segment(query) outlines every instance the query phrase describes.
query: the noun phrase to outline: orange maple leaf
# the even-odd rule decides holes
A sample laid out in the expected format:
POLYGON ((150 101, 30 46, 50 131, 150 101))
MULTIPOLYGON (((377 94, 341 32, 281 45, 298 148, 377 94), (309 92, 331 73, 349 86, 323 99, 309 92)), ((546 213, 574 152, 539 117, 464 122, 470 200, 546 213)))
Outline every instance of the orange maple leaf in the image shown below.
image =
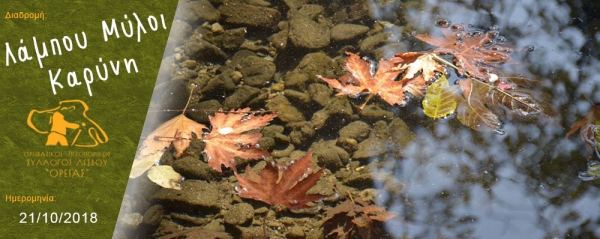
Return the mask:
POLYGON ((357 96, 366 93, 370 94, 366 101, 359 109, 363 109, 366 104, 373 95, 378 95, 387 102, 392 105, 397 104, 405 104, 405 100, 403 87, 404 83, 400 81, 395 81, 395 78, 401 73, 401 69, 393 69, 403 60, 397 57, 387 60, 380 59, 378 70, 373 76, 370 71, 370 66, 368 62, 362 59, 357 55, 349 52, 345 52, 350 56, 345 62, 344 66, 348 73, 337 79, 331 79, 320 76, 318 76, 332 87, 339 91, 336 95, 346 95, 357 96))
POLYGON ((221 172, 221 164, 226 166, 235 170, 235 157, 254 159, 262 158, 270 155, 269 153, 258 148, 258 141, 261 139, 262 135, 258 129, 264 126, 274 118, 279 115, 276 113, 252 112, 249 107, 244 109, 232 110, 228 112, 223 112, 221 108, 214 117, 210 117, 210 121, 212 128, 211 133, 202 139, 206 144, 204 152, 207 156, 208 164, 216 170, 221 172))
POLYGON ((241 176, 234 172, 240 186, 235 188, 240 197, 249 198, 262 201, 270 205, 279 205, 291 209, 300 209, 311 208, 307 203, 327 197, 319 194, 307 194, 307 191, 315 185, 319 180, 323 172, 323 168, 314 171, 317 167, 311 162, 312 150, 304 156, 287 166, 279 166, 274 163, 268 163, 264 169, 258 174, 252 171, 251 167, 247 166, 245 176, 241 176))
POLYGON ((458 69, 459 75, 464 75, 467 73, 472 76, 480 79, 487 80, 489 73, 494 71, 494 68, 510 60, 509 54, 514 50, 511 47, 503 46, 502 42, 497 40, 498 31, 492 30, 485 32, 470 30, 466 30, 462 24, 455 24, 450 27, 442 30, 444 37, 424 34, 414 34, 415 37, 427 43, 437 47, 433 52, 439 55, 447 55, 449 54, 454 56, 454 62, 458 69))

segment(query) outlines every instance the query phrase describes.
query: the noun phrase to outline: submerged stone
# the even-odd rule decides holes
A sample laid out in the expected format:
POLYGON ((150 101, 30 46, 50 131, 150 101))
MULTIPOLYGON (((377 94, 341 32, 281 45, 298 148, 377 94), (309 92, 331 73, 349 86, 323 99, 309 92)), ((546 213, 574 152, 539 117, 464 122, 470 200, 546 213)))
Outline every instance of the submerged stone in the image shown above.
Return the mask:
POLYGON ((337 171, 349 162, 350 157, 348 153, 343 149, 335 145, 337 141, 333 140, 329 140, 327 141, 321 140, 313 144, 311 148, 314 152, 313 157, 317 159, 318 165, 324 166, 333 172, 337 171))
POLYGON ((256 27, 272 28, 276 27, 281 17, 281 13, 276 9, 267 7, 255 6, 246 4, 236 3, 225 3, 219 8, 219 12, 221 13, 223 21, 229 24, 235 24, 256 27))
POLYGON ((253 206, 247 203, 237 203, 239 204, 235 204, 229 208, 226 212, 224 216, 224 221, 226 224, 233 225, 241 225, 246 223, 251 220, 254 216, 254 211, 253 206))
POLYGON ((205 61, 219 63, 223 63, 227 59, 227 55, 218 47, 207 41, 202 39, 202 36, 194 35, 184 44, 183 48, 184 52, 190 59, 194 59, 200 61, 205 61))
POLYGON ((335 41, 341 41, 350 40, 358 37, 364 34, 368 31, 369 31, 369 27, 361 25, 353 24, 338 24, 331 29, 331 39, 335 41))
POLYGON ((274 111, 279 112, 278 119, 284 122, 297 122, 305 120, 304 115, 294 106, 290 102, 286 97, 282 95, 278 95, 269 101, 265 106, 266 109, 274 111))
POLYGON ((219 13, 214 7, 208 0, 200 0, 198 1, 192 1, 180 4, 177 10, 178 14, 175 17, 184 20, 188 22, 197 24, 206 21, 217 21, 221 15, 219 13))
POLYGON ((175 190, 163 188, 153 195, 151 199, 161 201, 163 206, 176 210, 181 210, 185 211, 194 210, 210 210, 216 212, 220 210, 222 205, 226 205, 231 203, 221 197, 222 194, 217 185, 202 181, 192 180, 186 180, 181 183, 182 190, 175 190))
POLYGON ((329 101, 331 97, 332 93, 332 89, 326 85, 318 83, 313 83, 308 86, 308 93, 311 99, 315 102, 321 106, 326 106, 329 101))
POLYGON ((174 161, 172 165, 173 169, 178 172, 187 179, 192 179, 213 180, 221 176, 219 172, 215 170, 205 162, 195 157, 185 157, 174 161))
POLYGON ((323 6, 308 4, 303 6, 296 11, 292 10, 288 13, 288 17, 290 17, 290 29, 289 38, 294 45, 298 47, 310 49, 316 49, 326 47, 330 42, 330 30, 328 26, 317 22, 314 19, 324 11, 323 6))
POLYGON ((252 56, 248 56, 240 61, 241 70, 240 71, 244 76, 242 79, 245 84, 252 86, 258 87, 267 85, 271 80, 275 74, 276 68, 274 63, 263 58, 254 55, 252 56))
POLYGON ((260 91, 260 89, 245 85, 242 85, 235 90, 234 93, 229 96, 224 100, 223 105, 226 109, 235 109, 240 108, 255 97, 259 95, 260 91))
POLYGON ((347 138, 356 139, 357 141, 361 141, 365 139, 369 136, 371 130, 370 126, 366 123, 362 121, 354 121, 340 129, 339 134, 340 137, 347 138))

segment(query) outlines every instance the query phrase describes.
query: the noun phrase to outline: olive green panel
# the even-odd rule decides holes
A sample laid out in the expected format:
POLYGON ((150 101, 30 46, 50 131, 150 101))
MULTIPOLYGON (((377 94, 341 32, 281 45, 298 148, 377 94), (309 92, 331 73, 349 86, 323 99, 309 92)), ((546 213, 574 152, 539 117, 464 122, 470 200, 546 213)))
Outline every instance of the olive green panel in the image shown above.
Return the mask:
POLYGON ((111 238, 142 128, 176 6, 177 1, 74 1, 55 0, 51 1, 0 1, 0 67, 1 71, 0 96, 0 120, 3 129, 0 135, 1 195, 4 200, 0 201, 0 235, 4 238, 111 238))

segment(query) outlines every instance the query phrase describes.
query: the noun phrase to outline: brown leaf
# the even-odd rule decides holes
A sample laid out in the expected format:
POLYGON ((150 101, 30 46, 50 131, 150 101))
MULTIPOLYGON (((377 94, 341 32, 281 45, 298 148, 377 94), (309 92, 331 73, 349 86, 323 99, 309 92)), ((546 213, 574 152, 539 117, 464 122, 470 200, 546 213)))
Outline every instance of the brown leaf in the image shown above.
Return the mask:
POLYGON ((184 150, 189 146, 192 138, 192 133, 199 137, 201 137, 206 126, 196 122, 188 118, 183 114, 181 114, 164 123, 155 130, 143 141, 143 145, 138 156, 141 157, 158 152, 169 146, 172 142, 177 153, 178 158, 184 150))
POLYGON ((374 222, 385 222, 397 217, 397 215, 389 212, 383 208, 373 205, 371 205, 359 199, 352 201, 348 200, 337 206, 326 211, 326 215, 323 226, 328 237, 335 236, 338 238, 352 238, 357 235, 361 238, 382 238, 382 230, 373 225, 374 222))
POLYGON ((482 88, 483 86, 477 83, 472 83, 480 80, 469 78, 458 82, 463 92, 464 99, 458 98, 457 117, 461 123, 479 131, 492 130, 500 134, 504 132, 500 130, 502 123, 499 118, 499 117, 486 107, 483 101, 485 92, 482 88))
POLYGON ((141 175, 158 162, 165 151, 165 148, 168 148, 172 142, 177 154, 177 158, 188 147, 194 134, 198 137, 201 137, 206 126, 196 122, 188 118, 183 113, 165 122, 156 129, 144 140, 140 150, 133 163, 129 178, 135 178, 141 175))
POLYGON ((208 163, 211 167, 220 172, 222 164, 235 170, 235 157, 251 159, 256 159, 271 156, 268 152, 260 149, 257 145, 262 136, 259 129, 265 125, 274 118, 278 116, 278 113, 256 112, 251 112, 249 107, 244 109, 232 110, 228 112, 224 112, 220 109, 214 117, 210 117, 210 121, 212 128, 211 133, 202 139, 206 144, 204 152, 207 156, 208 163))
POLYGON ((380 59, 377 72, 372 76, 369 63, 353 53, 345 52, 350 56, 345 62, 344 67, 349 73, 337 79, 331 79, 319 76, 323 80, 338 91, 337 95, 344 95, 357 96, 361 94, 371 94, 364 104, 360 108, 362 109, 373 95, 378 95, 387 102, 392 105, 397 104, 405 104, 403 90, 405 83, 394 79, 402 72, 398 69, 393 68, 403 60, 397 57, 387 60, 380 59))
POLYGON ((589 153, 596 151, 597 153, 599 147, 597 138, 600 137, 597 133, 598 129, 598 125, 600 125, 600 104, 596 104, 589 110, 584 118, 572 124, 569 131, 566 133, 566 137, 570 136, 578 131, 579 131, 579 136, 584 142, 589 153))
MULTIPOLYGON (((504 90, 496 86, 478 79, 472 78, 457 81, 463 93, 464 99, 458 99, 459 105, 457 111, 459 120, 464 124, 476 130, 493 130, 498 133, 503 133, 499 128, 501 125, 500 117, 504 120, 509 119, 515 119, 521 122, 540 122, 540 118, 547 121, 544 123, 552 123, 555 119, 556 112, 542 92, 535 92, 531 90, 522 89, 516 84, 511 85, 504 90)), ((497 81, 502 82, 504 79, 497 81)))
POLYGON ((498 32, 494 30, 486 32, 477 30, 467 29, 461 24, 455 24, 450 27, 442 30, 444 37, 422 34, 414 34, 415 37, 427 43, 437 47, 433 52, 439 55, 445 55, 450 54, 454 56, 454 62, 458 68, 459 75, 464 75, 467 73, 472 76, 487 81, 489 72, 494 72, 494 68, 511 60, 509 55, 513 49, 497 41, 498 32))
POLYGON ((269 162, 266 167, 257 174, 248 165, 244 177, 234 172, 239 184, 236 190, 239 196, 245 198, 249 198, 265 202, 270 205, 280 205, 289 209, 302 209, 311 208, 307 203, 322 199, 327 196, 316 194, 307 194, 307 191, 315 185, 319 180, 323 172, 323 168, 316 170, 316 166, 311 162, 312 150, 304 156, 287 166, 279 166, 269 162))

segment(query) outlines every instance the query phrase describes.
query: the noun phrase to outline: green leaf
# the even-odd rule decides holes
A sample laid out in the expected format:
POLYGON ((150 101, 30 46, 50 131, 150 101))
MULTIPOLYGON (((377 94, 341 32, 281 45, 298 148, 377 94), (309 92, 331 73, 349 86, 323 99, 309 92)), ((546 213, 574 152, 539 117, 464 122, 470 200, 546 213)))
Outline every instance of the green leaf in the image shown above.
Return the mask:
POLYGON ((450 88, 449 83, 446 76, 442 75, 433 83, 429 86, 426 92, 424 100, 422 102, 424 113, 428 116, 432 118, 442 118, 454 113, 457 107, 457 103, 450 88))

